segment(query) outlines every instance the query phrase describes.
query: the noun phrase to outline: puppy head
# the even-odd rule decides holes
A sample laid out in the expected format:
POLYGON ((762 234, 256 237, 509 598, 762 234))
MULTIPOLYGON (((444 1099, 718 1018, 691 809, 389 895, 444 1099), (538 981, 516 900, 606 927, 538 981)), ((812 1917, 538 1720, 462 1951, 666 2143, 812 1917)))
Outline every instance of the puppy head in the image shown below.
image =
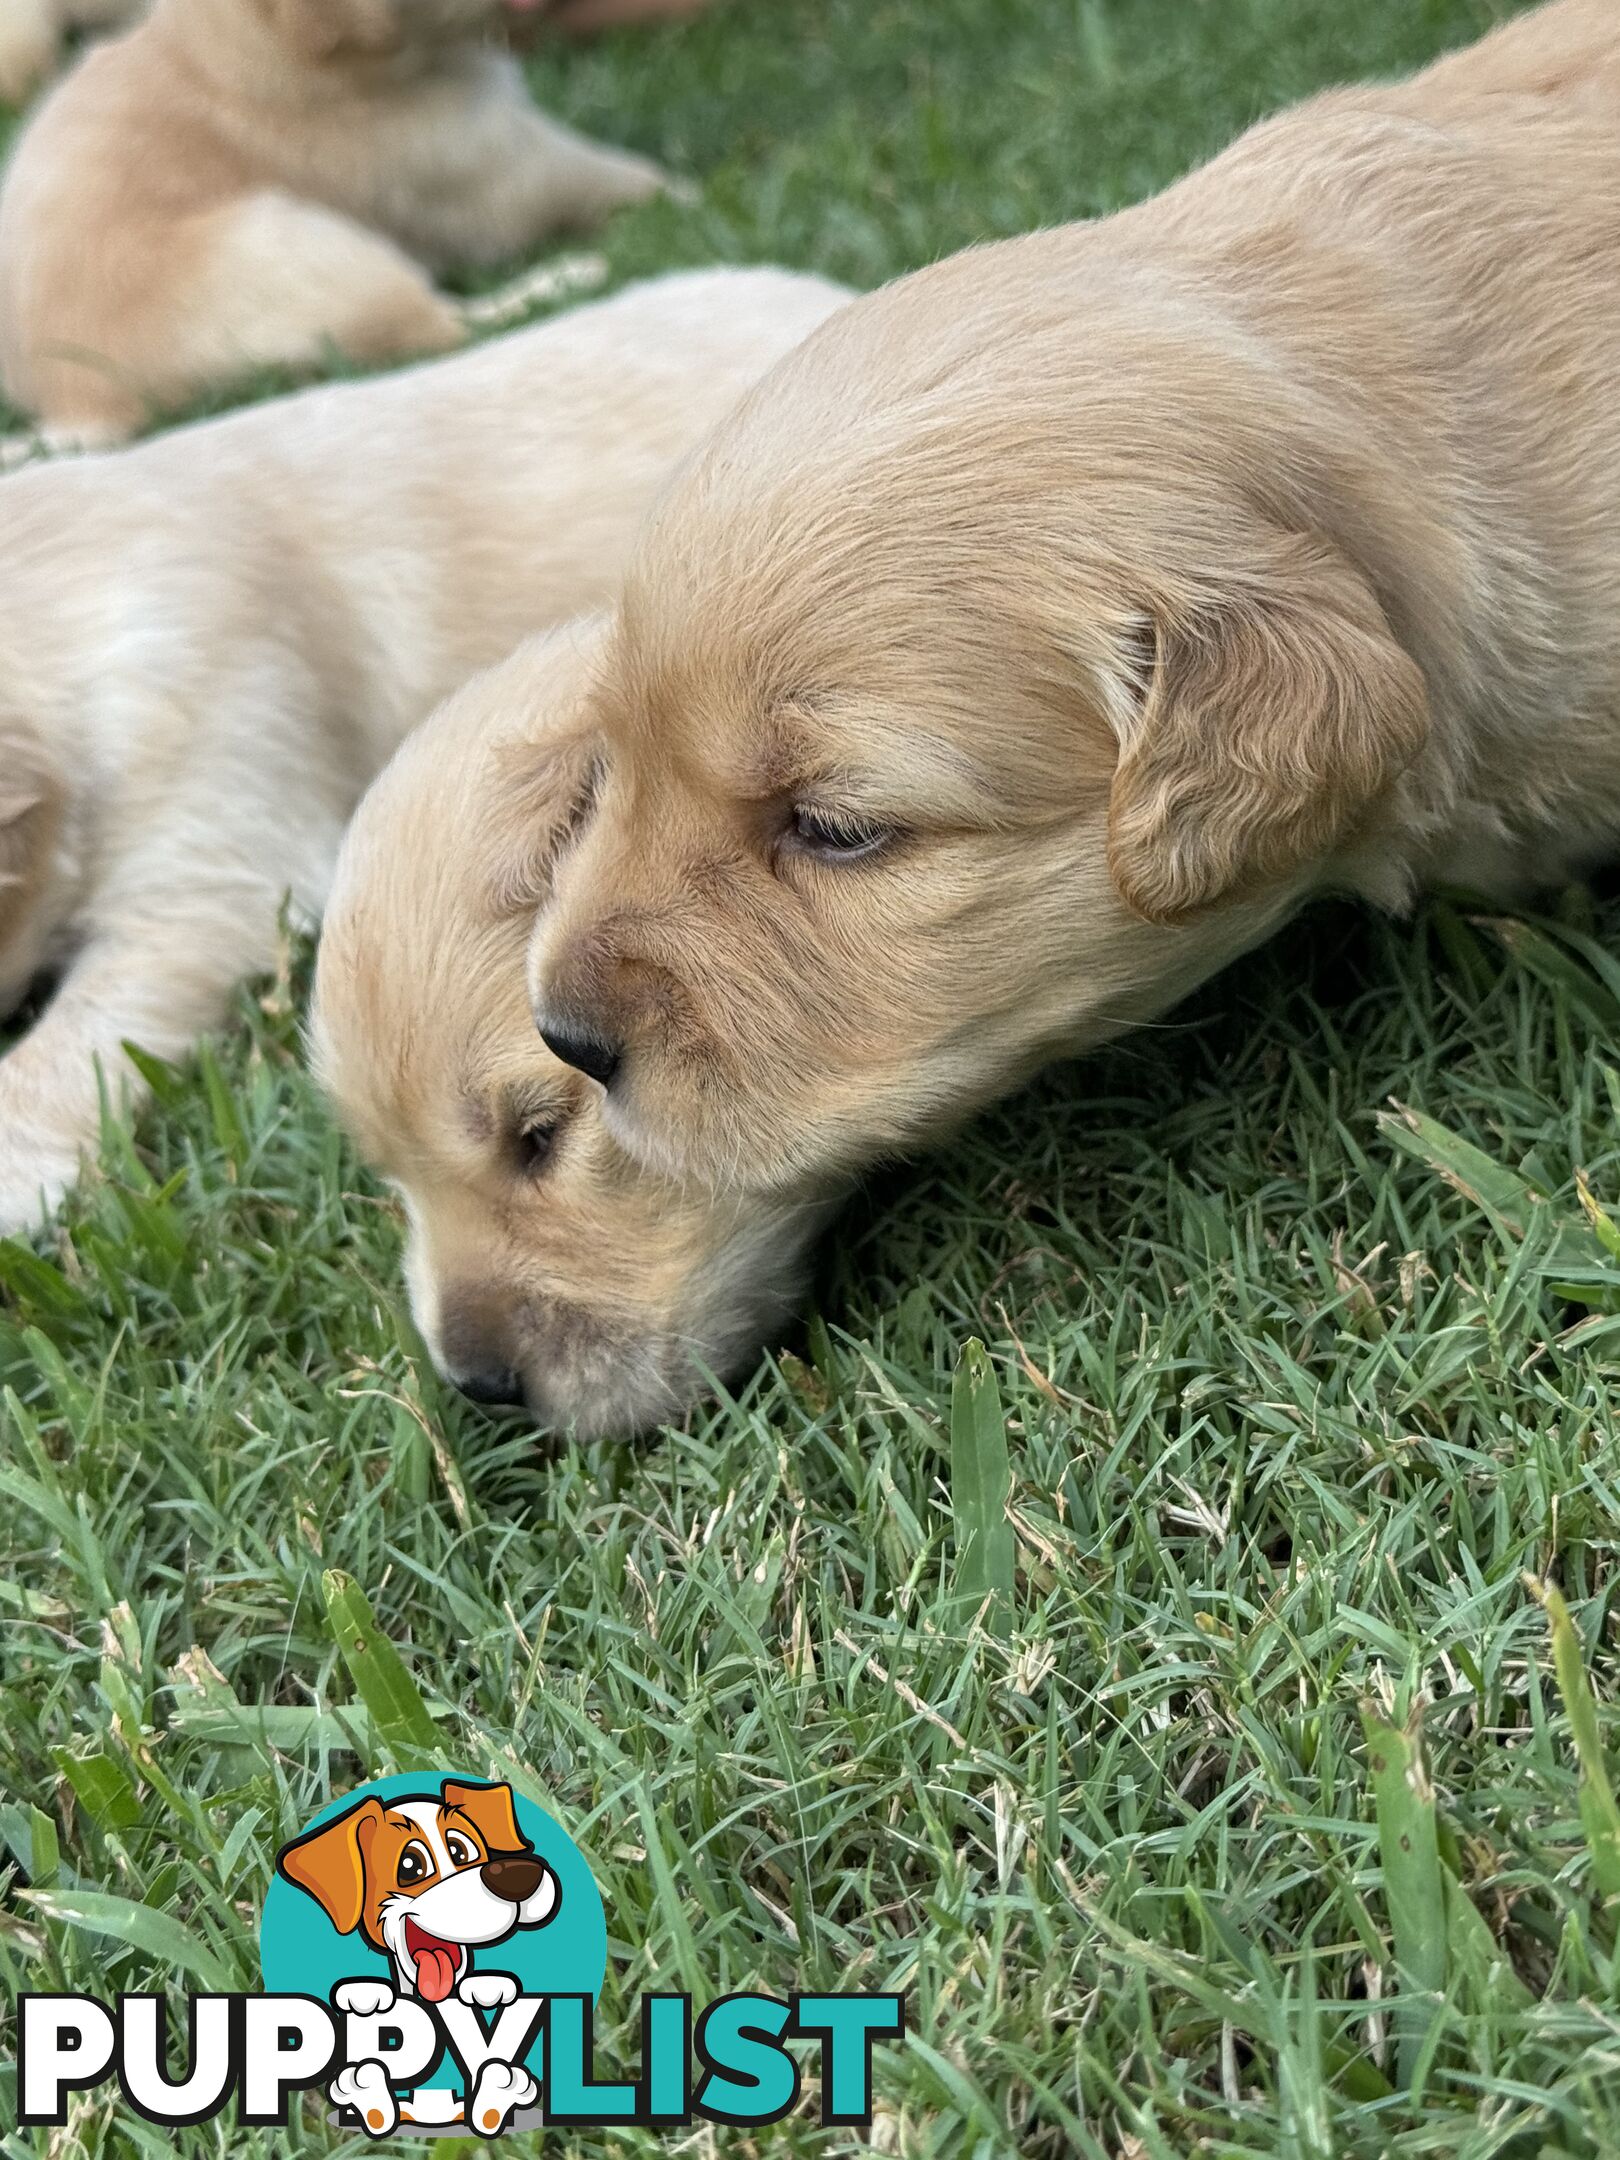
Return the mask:
POLYGON ((524 1402, 540 1419, 588 1434, 632 1431, 677 1413, 704 1388, 706 1372, 727 1377, 754 1356, 797 1299, 826 1206, 805 1200, 716 1200, 645 1172, 605 1132, 597 1089, 549 1053, 536 1033, 524 985, 524 953, 535 909, 594 783, 595 744, 576 728, 596 635, 579 629, 538 641, 471 685, 412 737, 364 802, 345 843, 323 935, 311 1028, 316 1069, 349 1131, 402 1197, 408 1225, 406 1274, 414 1316, 441 1372, 476 1398, 524 1402))
POLYGON ((399 1972, 427 2000, 443 2001, 466 1971, 473 1948, 505 1939, 518 1926, 543 1926, 556 1912, 560 1894, 554 1872, 537 1856, 517 1825, 511 1787, 446 1780, 439 1793, 380 1802, 372 1796, 293 1842, 278 1855, 277 1868, 286 1879, 315 1899, 339 1934, 355 1933, 393 1959, 399 1972))
POLYGON ((31 723, 0 711, 0 1019, 18 1004, 48 955, 54 923, 51 893, 57 862, 65 794, 59 775, 31 723))
POLYGON ((1095 360, 1029 350, 1023 321, 970 350, 942 307, 917 311, 899 288, 849 309, 776 370, 668 493, 644 540, 590 706, 608 750, 594 815, 562 865, 530 954, 531 991, 548 1041, 606 1079, 607 1125, 643 1161, 752 1188, 850 1167, 938 1131, 1042 1063, 1161 1008, 1268 928, 1325 869, 1417 750, 1424 731, 1423 682, 1346 553, 1300 531, 1244 481, 1246 453, 1210 450, 1243 424, 1197 391, 1210 372, 1169 363, 1174 338, 1116 339, 1109 394, 1074 383, 1095 360))
POLYGON ((502 0, 251 0, 253 4, 290 51, 311 62, 381 58, 458 41, 482 33, 503 18, 502 0))

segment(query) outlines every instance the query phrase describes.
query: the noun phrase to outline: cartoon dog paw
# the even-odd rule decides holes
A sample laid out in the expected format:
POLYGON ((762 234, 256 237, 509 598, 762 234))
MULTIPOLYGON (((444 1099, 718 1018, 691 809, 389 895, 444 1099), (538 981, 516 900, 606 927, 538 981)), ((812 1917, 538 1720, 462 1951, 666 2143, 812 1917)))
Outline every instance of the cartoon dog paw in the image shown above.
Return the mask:
POLYGON ((359 1980, 341 1983, 332 1993, 333 2006, 342 2013, 360 2016, 383 2015, 394 2007, 396 1997, 390 1984, 386 1981, 359 1980))
POLYGON ((516 2111, 533 2105, 539 2096, 539 2086, 523 2067, 492 2060, 485 2064, 478 2077, 467 2112, 469 2126, 481 2137, 492 2138, 502 2131, 516 2111))
POLYGON ((460 2002, 478 2009, 501 2009, 518 1998, 519 1983, 512 1975, 492 1972, 480 1973, 474 1972, 463 1979, 455 1991, 460 2002))
MULTIPOLYGON (((328 2088, 328 2098, 335 2108, 353 2110, 368 2135, 378 2139, 396 2129, 398 2118, 397 2105, 382 2063, 374 2060, 347 2067, 338 2073, 328 2088)), ((355 1983, 361 1992, 368 1992, 372 1983, 355 1983)))

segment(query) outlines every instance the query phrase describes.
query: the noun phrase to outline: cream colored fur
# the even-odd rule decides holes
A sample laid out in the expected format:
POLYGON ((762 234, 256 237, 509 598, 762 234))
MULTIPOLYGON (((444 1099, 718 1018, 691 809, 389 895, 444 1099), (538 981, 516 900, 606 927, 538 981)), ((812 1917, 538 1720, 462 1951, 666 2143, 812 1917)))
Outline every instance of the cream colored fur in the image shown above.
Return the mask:
POLYGON ((143 13, 147 0, 0 0, 0 102, 20 104, 55 70, 60 61, 64 38, 73 31, 99 31, 125 27, 143 13))
POLYGON ((64 1192, 98 1129, 98 1064, 113 1091, 133 1085, 124 1039, 171 1059, 220 1019, 233 984, 274 958, 278 907, 288 891, 305 917, 320 910, 345 820, 371 776, 438 700, 532 629, 601 604, 612 593, 642 514, 673 465, 761 371, 844 299, 834 286, 786 272, 721 270, 666 278, 460 356, 381 380, 319 389, 115 453, 36 467, 0 481, 0 1013, 15 1003, 39 967, 66 969, 52 1002, 0 1062, 0 1232, 24 1228, 64 1192))
POLYGON ((1327 886, 1395 906, 1435 878, 1508 892, 1576 871, 1620 838, 1620 11, 1608 0, 1557 0, 1404 84, 1339 91, 1265 123, 1163 196, 1117 216, 968 252, 857 303, 770 375, 663 500, 637 556, 592 705, 612 750, 598 805, 540 917, 529 964, 536 1010, 554 1040, 620 1056, 606 1100, 610 1128, 641 1158, 718 1182, 802 1188, 944 1129, 1042 1064, 1157 1012, 1327 886))
POLYGON ((645 160, 589 142, 533 108, 516 62, 491 43, 500 0, 158 0, 149 21, 90 53, 44 103, 19 138, 0 189, 0 372, 7 394, 58 442, 92 445, 118 439, 197 394, 266 366, 311 369, 333 349, 359 364, 448 350, 467 338, 469 312, 434 288, 431 272, 520 258, 557 230, 585 228, 658 190, 662 176, 645 160))
POLYGON ((523 949, 553 861, 591 785, 595 746, 579 725, 598 650, 599 626, 584 623, 537 640, 471 683, 410 737, 362 803, 344 842, 323 930, 310 1032, 315 1069, 357 1143, 400 1194, 408 1224, 406 1269, 413 1314, 441 1372, 483 1400, 523 1401, 536 1418, 586 1434, 629 1432, 678 1414, 710 1381, 749 1366, 802 1292, 812 1243, 829 1209, 754 1195, 720 1197, 658 1177, 630 1160, 605 1131, 598 1092, 542 1046, 524 998, 523 949))

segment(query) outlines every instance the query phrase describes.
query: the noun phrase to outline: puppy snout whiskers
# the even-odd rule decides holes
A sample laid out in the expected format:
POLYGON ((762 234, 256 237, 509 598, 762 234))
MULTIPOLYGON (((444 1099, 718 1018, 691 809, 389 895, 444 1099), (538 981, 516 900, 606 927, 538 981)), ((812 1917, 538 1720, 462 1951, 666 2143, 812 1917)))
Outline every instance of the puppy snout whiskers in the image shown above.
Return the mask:
POLYGON ((514 1904, 521 1904, 531 1897, 540 1886, 544 1876, 544 1865, 531 1855, 495 1855, 484 1863, 480 1871, 483 1884, 498 1898, 514 1904))
POLYGON ((611 1084, 621 1062, 622 1047, 589 1030, 543 1017, 537 1024, 541 1038, 556 1057, 606 1088, 611 1084))

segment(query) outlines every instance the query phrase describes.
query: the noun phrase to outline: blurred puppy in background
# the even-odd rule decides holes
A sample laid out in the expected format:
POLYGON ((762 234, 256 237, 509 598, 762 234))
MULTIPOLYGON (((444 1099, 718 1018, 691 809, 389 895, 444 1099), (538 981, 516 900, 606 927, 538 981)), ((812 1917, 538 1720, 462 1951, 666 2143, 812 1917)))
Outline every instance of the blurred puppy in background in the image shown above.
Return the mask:
POLYGON ((821 280, 768 270, 720 270, 661 279, 468 354, 386 379, 317 389, 106 456, 42 465, 0 481, 0 1015, 14 1009, 39 971, 66 970, 49 1005, 0 1062, 0 1233, 24 1229, 69 1186, 100 1128, 97 1059, 116 1090, 126 1039, 170 1059, 221 1018, 234 983, 273 960, 281 900, 318 913, 349 811, 405 733, 455 687, 535 628, 599 606, 611 595, 645 508, 675 463, 753 379, 848 296, 821 280))
POLYGON ((146 0, 0 0, 0 102, 19 104, 53 73, 60 60, 65 37, 74 32, 122 28, 144 11, 146 0))
POLYGON ((158 0, 148 22, 92 52, 44 102, 19 139, 0 189, 0 372, 7 394, 56 441, 91 446, 123 438, 161 411, 265 365, 309 369, 333 350, 361 365, 453 349, 476 323, 507 320, 555 287, 544 273, 484 302, 461 306, 434 288, 432 271, 494 265, 522 256, 559 228, 586 229, 665 184, 647 160, 591 143, 535 109, 516 61, 492 41, 504 12, 500 0, 158 0))
POLYGON ((406 1273, 413 1315, 440 1372, 477 1401, 523 1403, 541 1421, 588 1435, 631 1432, 676 1415, 708 1385, 752 1363, 803 1292, 812 1242, 831 1208, 685 1188, 636 1166, 605 1131, 599 1092, 539 1042, 525 996, 523 958, 534 912, 592 787, 596 745, 580 724, 600 629, 584 623, 537 640, 465 688, 407 741, 362 803, 343 845, 322 936, 310 1029, 313 1067, 359 1147, 399 1193, 408 1223, 406 1273))
POLYGON ((538 923, 530 980, 547 1042, 605 1086, 610 1129, 644 1160, 682 1174, 765 1187, 821 1179, 935 1136, 1042 1064, 1158 1012, 1325 887, 1398 906, 1430 878, 1503 893, 1567 875, 1620 843, 1620 9, 1610 0, 1558 0, 1402 84, 1335 92, 1262 125, 1165 195, 1116 216, 970 251, 859 301, 772 372, 664 496, 638 549, 592 703, 610 747, 599 797, 538 923))

